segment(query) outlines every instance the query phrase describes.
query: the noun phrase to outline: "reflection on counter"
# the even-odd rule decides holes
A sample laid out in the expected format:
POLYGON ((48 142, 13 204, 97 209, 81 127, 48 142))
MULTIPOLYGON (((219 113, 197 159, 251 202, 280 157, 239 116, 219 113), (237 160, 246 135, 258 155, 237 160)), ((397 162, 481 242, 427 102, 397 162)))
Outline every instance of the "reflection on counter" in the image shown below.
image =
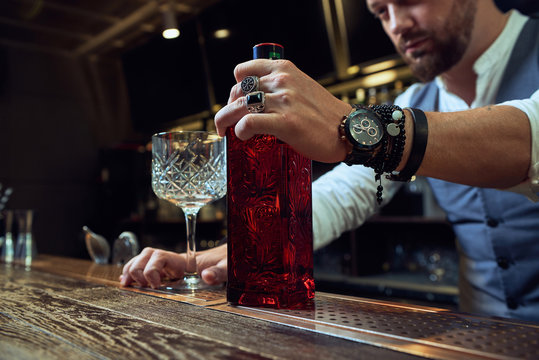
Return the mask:
POLYGON ((397 298, 434 302, 453 306, 457 304, 458 259, 450 226, 442 221, 430 221, 417 218, 388 218, 378 217, 370 220, 356 231, 347 233, 331 244, 315 253, 315 277, 318 290, 361 296, 371 296, 395 300, 397 298))
POLYGON ((356 230, 345 233, 338 239, 329 245, 315 252, 315 278, 318 290, 353 295, 420 303, 425 302, 456 309, 458 301, 458 257, 455 244, 455 236, 450 225, 445 219, 443 211, 436 204, 424 178, 419 178, 402 187, 389 204, 378 214, 372 217, 356 230))

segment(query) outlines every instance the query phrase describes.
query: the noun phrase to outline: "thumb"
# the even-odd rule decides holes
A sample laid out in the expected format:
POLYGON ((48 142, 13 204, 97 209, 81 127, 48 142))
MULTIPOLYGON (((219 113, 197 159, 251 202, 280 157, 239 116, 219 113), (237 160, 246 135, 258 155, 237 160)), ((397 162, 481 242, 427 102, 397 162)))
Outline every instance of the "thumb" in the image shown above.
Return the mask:
POLYGON ((227 280, 227 259, 225 258, 218 262, 216 265, 208 267, 201 272, 201 277, 206 283, 210 285, 214 285, 222 283, 227 280))

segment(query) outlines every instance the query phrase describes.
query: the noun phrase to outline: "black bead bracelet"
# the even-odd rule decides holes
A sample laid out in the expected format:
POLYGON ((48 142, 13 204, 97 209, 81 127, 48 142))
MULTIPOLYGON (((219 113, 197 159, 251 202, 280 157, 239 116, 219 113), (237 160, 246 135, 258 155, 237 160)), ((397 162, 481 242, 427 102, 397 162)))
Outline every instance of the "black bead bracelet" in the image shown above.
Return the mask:
POLYGON ((405 166, 400 172, 388 175, 387 178, 394 181, 401 181, 406 182, 411 180, 412 176, 414 176, 418 170, 422 162, 426 149, 428 138, 428 121, 423 111, 415 108, 405 108, 411 113, 414 124, 414 133, 413 142, 409 157, 405 166))
POLYGON ((383 187, 381 183, 381 177, 383 173, 391 173, 397 168, 402 158, 406 138, 404 125, 405 121, 405 115, 401 108, 395 105, 374 105, 369 107, 373 109, 381 118, 386 128, 385 134, 383 140, 383 146, 380 152, 376 156, 365 163, 364 165, 375 169, 375 181, 379 182, 376 195, 378 204, 381 204, 383 200, 383 187))

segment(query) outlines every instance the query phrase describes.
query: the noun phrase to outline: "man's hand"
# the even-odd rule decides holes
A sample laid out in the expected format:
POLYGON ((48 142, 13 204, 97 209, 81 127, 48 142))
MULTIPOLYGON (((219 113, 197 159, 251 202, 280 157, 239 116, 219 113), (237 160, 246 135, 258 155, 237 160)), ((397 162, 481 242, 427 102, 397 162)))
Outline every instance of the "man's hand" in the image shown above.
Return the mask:
POLYGON ((239 64, 235 69, 235 77, 238 83, 232 88, 229 99, 228 104, 215 115, 215 122, 218 133, 223 137, 227 129, 232 126, 237 137, 242 140, 246 140, 257 134, 268 134, 273 135, 291 146, 297 151, 314 160, 325 162, 335 162, 342 161, 346 154, 346 145, 340 139, 338 127, 344 116, 349 114, 352 108, 349 104, 339 100, 314 80, 301 71, 292 62, 285 60, 273 60, 259 59, 239 64), (261 113, 249 113, 246 108, 245 97, 242 92, 240 83, 246 76, 255 75, 260 78, 260 90, 265 92, 265 111, 261 113))
MULTIPOLYGON (((156 288, 160 286, 163 279, 177 279, 183 276, 186 264, 186 254, 167 251, 146 247, 140 254, 133 258, 124 266, 120 281, 122 286, 127 286, 136 281, 140 286, 156 288)), ((215 285, 226 281, 227 277, 227 244, 208 250, 197 252, 197 266, 203 280, 210 285, 215 285)))

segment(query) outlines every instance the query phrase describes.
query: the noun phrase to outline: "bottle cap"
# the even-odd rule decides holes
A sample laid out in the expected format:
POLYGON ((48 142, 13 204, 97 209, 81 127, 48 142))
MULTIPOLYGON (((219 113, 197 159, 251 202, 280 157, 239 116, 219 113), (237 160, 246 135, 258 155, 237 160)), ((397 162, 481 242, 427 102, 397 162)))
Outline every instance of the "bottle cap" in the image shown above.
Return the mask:
POLYGON ((261 43, 253 46, 253 59, 284 59, 284 48, 282 45, 274 43, 261 43))

